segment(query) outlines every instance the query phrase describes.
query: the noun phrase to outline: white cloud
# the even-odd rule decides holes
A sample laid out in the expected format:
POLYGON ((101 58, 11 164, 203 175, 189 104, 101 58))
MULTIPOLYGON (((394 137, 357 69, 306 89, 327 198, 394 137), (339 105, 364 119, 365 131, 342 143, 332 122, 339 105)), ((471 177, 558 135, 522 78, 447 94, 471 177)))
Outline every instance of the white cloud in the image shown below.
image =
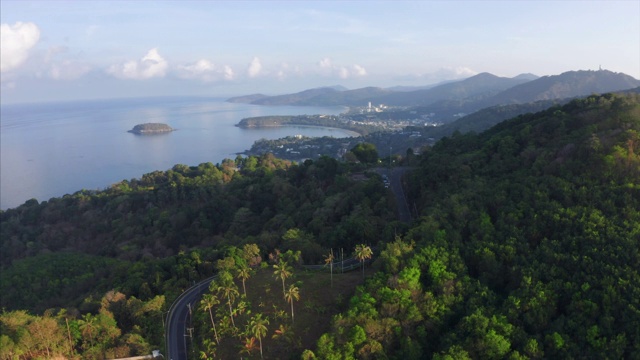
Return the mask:
POLYGON ((230 66, 226 65, 225 64, 223 72, 225 80, 231 80, 235 78, 235 75, 233 70, 230 66))
POLYGON ((299 67, 296 65, 292 65, 288 63, 281 63, 279 68, 276 73, 276 76, 278 80, 282 81, 293 76, 297 76, 301 75, 301 71, 299 67))
POLYGON ((56 80, 74 80, 79 78, 87 73, 91 70, 91 67, 85 64, 70 60, 64 60, 57 63, 53 63, 50 68, 49 73, 50 77, 56 80))
POLYGON ((367 74, 367 72, 365 68, 357 64, 354 64, 352 67, 354 76, 366 76, 367 74))
POLYGON ((44 55, 42 66, 44 67, 37 72, 38 76, 48 76, 55 80, 75 80, 88 73, 92 69, 89 65, 82 61, 77 59, 75 55, 70 53, 69 48, 65 46, 53 46, 48 49, 44 55))
POLYGON ((116 77, 124 79, 148 79, 156 77, 164 77, 168 67, 168 63, 158 52, 157 48, 153 48, 141 59, 138 61, 129 61, 123 64, 117 65, 113 65, 107 69, 108 73, 116 77))
POLYGON ((3 24, 0 25, 0 72, 5 72, 18 67, 28 58, 29 51, 38 41, 40 37, 40 29, 33 23, 29 23, 17 22, 13 25, 3 24))
POLYGON ((262 65, 260 60, 258 57, 254 57, 250 64, 249 65, 247 71, 247 75, 252 78, 256 77, 261 74, 262 69, 262 65))
POLYGON ((193 79, 200 80, 204 82, 209 82, 221 80, 231 80, 234 78, 234 74, 233 70, 230 66, 226 65, 220 68, 210 61, 205 59, 202 59, 192 64, 186 65, 179 65, 177 68, 179 78, 186 79, 193 79))
POLYGON ((478 74, 477 72, 467 67, 457 67, 449 70, 458 77, 464 78, 472 76, 478 74))
POLYGON ((323 58, 318 63, 320 68, 325 69, 330 69, 332 66, 332 62, 330 58, 323 58))
POLYGON ((326 57, 318 61, 318 70, 321 75, 326 76, 336 76, 342 79, 346 79, 356 77, 362 77, 367 75, 367 71, 363 66, 356 64, 348 66, 344 66, 335 64, 333 62, 330 58, 326 57))

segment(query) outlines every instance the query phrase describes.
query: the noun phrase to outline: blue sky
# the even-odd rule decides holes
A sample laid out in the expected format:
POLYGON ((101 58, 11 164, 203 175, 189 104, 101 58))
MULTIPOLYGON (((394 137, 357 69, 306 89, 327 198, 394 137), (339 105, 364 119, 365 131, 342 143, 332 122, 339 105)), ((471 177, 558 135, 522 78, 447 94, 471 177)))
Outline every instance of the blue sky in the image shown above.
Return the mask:
POLYGON ((380 2, 362 1, 199 1, 189 2, 113 1, 23 1, 1 0, 0 6, 1 31, 1 103, 29 102, 143 96, 179 95, 226 96, 255 93, 278 94, 322 86, 342 85, 352 89, 366 86, 425 85, 445 80, 465 78, 481 72, 510 77, 523 73, 554 75, 573 70, 606 69, 640 78, 640 1, 384 1, 380 2))

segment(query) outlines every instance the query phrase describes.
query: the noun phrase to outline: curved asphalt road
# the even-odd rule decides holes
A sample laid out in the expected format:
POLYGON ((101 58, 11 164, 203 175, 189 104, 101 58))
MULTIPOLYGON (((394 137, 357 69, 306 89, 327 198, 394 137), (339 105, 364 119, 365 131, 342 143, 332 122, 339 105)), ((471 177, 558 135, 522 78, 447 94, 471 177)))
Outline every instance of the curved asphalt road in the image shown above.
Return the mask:
POLYGON ((214 276, 199 283, 188 289, 175 300, 170 309, 167 318, 165 338, 167 350, 167 354, 165 359, 172 360, 188 360, 187 347, 187 343, 189 334, 187 329, 191 324, 190 309, 195 312, 198 306, 197 301, 208 289, 210 283, 216 277, 214 276))

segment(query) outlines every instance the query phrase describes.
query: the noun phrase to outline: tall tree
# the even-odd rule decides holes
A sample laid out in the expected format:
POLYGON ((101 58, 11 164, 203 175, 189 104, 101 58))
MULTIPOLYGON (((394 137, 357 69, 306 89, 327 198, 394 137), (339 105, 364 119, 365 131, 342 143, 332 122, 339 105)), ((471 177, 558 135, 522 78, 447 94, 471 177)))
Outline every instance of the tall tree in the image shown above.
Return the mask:
POLYGON ((365 260, 370 259, 373 255, 372 251, 370 247, 364 244, 360 244, 355 247, 355 257, 361 262, 362 266, 363 277, 364 279, 364 264, 365 260))
POLYGON ((245 282, 251 275, 251 269, 249 266, 242 264, 237 270, 237 278, 242 279, 243 291, 246 298, 246 287, 245 282))
POLYGON ((244 244, 242 251, 242 257, 245 261, 248 266, 253 267, 259 265, 262 260, 260 254, 259 247, 255 244, 244 244))
POLYGON ((231 323, 235 329, 235 322, 233 316, 233 310, 232 303, 235 298, 239 293, 234 283, 232 282, 227 282, 221 285, 218 285, 217 290, 219 293, 223 294, 223 296, 227 298, 228 302, 230 317, 231 323))
POLYGON ((283 296, 285 296, 285 280, 292 275, 292 272, 290 267, 289 267, 287 262, 281 260, 280 259, 278 263, 273 265, 274 270, 274 275, 276 279, 281 279, 282 283, 283 292, 283 296))
POLYGON ((361 163, 373 163, 377 162, 378 158, 378 152, 374 144, 368 143, 358 143, 351 151, 361 163))
POLYGON ((269 321, 268 318, 262 318, 262 314, 258 314, 250 320, 249 327, 250 333, 251 333, 258 338, 260 346, 260 353, 262 359, 263 355, 262 338, 267 335, 267 325, 269 325, 269 321))
POLYGON ((78 319, 79 328, 83 337, 84 338, 88 338, 90 347, 93 347, 97 323, 97 317, 89 313, 82 315, 82 319, 78 319))
POLYGON ((201 301, 201 306, 204 311, 208 311, 214 332, 215 337, 216 339, 216 343, 219 344, 220 342, 218 336, 216 327, 212 313, 212 308, 216 305, 220 304, 220 301, 216 295, 212 294, 204 294, 201 301))
POLYGON ((294 309, 293 304, 294 300, 299 300, 300 296, 299 292, 299 288, 292 284, 287 291, 285 295, 285 300, 291 304, 291 306, 292 324, 294 321, 294 309))
POLYGON ((331 288, 333 285, 332 279, 333 267, 333 262, 334 258, 333 251, 331 248, 329 255, 325 256, 325 265, 329 265, 330 269, 331 277, 331 288))

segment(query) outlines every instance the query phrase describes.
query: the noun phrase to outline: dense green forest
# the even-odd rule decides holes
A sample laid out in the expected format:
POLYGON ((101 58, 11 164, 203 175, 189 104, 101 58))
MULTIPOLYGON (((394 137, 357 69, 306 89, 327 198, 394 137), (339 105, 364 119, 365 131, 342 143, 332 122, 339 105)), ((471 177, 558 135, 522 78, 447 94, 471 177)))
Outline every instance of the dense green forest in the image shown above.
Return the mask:
POLYGON ((481 134, 456 135, 443 139, 421 158, 422 163, 409 180, 410 196, 421 217, 405 235, 384 247, 377 261, 379 270, 351 300, 349 310, 333 319, 333 330, 321 337, 314 352, 319 359, 375 358, 416 359, 588 358, 601 359, 640 358, 640 103, 640 95, 607 95, 590 97, 504 122, 481 134))
POLYGON ((377 174, 367 172, 359 165, 347 165, 327 157, 301 164, 293 164, 268 154, 260 157, 235 158, 216 165, 207 163, 192 167, 178 164, 168 171, 157 171, 129 181, 122 181, 103 191, 83 191, 39 203, 34 199, 17 208, 1 212, 0 277, 1 306, 6 312, 0 322, 3 343, 0 358, 41 356, 44 350, 34 347, 28 340, 36 335, 23 331, 32 324, 52 320, 50 325, 63 333, 65 340, 54 349, 65 356, 81 353, 83 358, 107 358, 116 354, 137 354, 140 346, 128 340, 133 336, 145 344, 144 348, 165 348, 161 332, 162 314, 179 294, 196 281, 214 275, 216 261, 226 256, 229 248, 250 243, 259 243, 260 254, 265 257, 276 250, 304 251, 299 262, 310 264, 322 263, 324 254, 331 248, 352 249, 357 243, 375 243, 383 236, 392 239, 394 231, 407 226, 394 221, 394 198, 387 193, 377 174), (67 334, 65 319, 69 319, 71 327, 86 316, 101 316, 118 325, 119 334, 97 340, 90 331, 67 334), (120 305, 125 307, 125 316, 111 310, 105 294, 114 293, 120 305), (151 301, 157 305, 152 315, 139 313, 138 307, 151 301), (295 238, 283 236, 293 229, 303 229, 304 236, 295 238), (40 318, 11 312, 20 310, 46 315, 40 318))
POLYGON ((596 95, 503 122, 480 134, 456 134, 444 138, 419 156, 419 163, 405 180, 408 203, 417 217, 411 225, 395 221, 395 201, 377 174, 366 169, 370 165, 341 162, 326 157, 296 165, 269 155, 228 160, 220 164, 180 165, 117 184, 103 191, 84 191, 43 202, 32 200, 17 208, 0 212, 0 301, 0 359, 26 359, 62 357, 98 359, 149 353, 150 349, 163 348, 162 319, 171 301, 197 280, 219 274, 197 312, 195 358, 220 358, 415 359, 640 358, 640 93, 596 95), (302 264, 332 264, 332 249, 341 249, 362 259, 362 274, 305 273, 302 264), (325 333, 314 339, 307 323, 326 323, 325 333), (365 256, 373 258, 373 267, 364 267, 365 256), (323 295, 330 303, 312 302, 323 295))

